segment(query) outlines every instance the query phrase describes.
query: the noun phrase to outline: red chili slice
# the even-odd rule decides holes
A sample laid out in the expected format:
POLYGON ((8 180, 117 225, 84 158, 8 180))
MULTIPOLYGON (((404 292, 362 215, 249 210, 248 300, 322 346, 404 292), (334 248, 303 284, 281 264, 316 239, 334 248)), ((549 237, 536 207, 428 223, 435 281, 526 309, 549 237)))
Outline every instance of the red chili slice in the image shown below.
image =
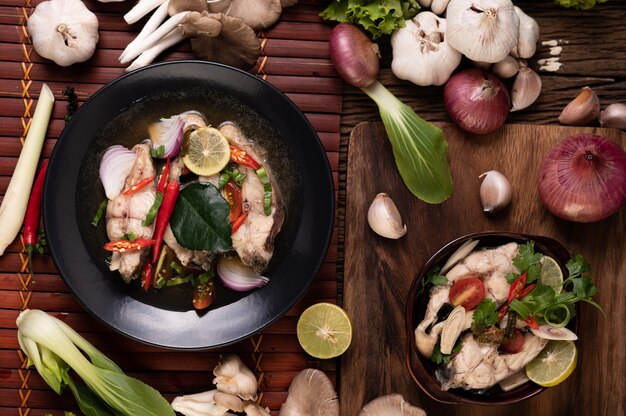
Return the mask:
POLYGON ((232 226, 232 230, 231 234, 234 234, 241 226, 244 222, 248 214, 247 212, 242 213, 233 224, 232 226))
POLYGON ((256 170, 260 167, 259 163, 252 158, 247 152, 243 150, 231 145, 230 147, 231 155, 231 161, 241 165, 249 167, 256 170))
POLYGON ((122 240, 112 241, 104 245, 104 249, 108 251, 120 252, 133 251, 137 251, 155 244, 155 240, 141 239, 132 240, 122 240))
POLYGON ((137 192, 148 185, 153 182, 154 178, 153 176, 144 179, 132 186, 122 194, 127 195, 131 195, 137 192))

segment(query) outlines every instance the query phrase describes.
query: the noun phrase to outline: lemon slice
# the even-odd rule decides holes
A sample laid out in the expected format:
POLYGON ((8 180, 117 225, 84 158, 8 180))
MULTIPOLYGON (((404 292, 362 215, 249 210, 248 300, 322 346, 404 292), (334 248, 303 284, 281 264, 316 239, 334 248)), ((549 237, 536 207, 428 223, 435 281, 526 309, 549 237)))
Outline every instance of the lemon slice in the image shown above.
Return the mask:
POLYGON ((317 303, 306 309, 301 315, 297 324, 297 336, 300 344, 305 351, 311 356, 322 359, 334 358, 344 353, 350 345, 352 336, 352 328, 350 319, 346 312, 338 306, 330 303, 317 303))
POLYGON ((192 131, 186 134, 181 145, 181 153, 182 159, 186 167, 192 172, 200 176, 209 176, 217 173, 223 169, 230 161, 230 148, 227 140, 220 131, 212 127, 207 126, 192 131))
POLYGON ((526 369, 526 374, 528 378, 537 384, 544 387, 552 387, 564 381, 574 370, 576 366, 578 353, 574 343, 570 341, 549 341, 540 354, 527 364, 526 369))
POLYGON ((541 264, 541 268, 539 280, 542 285, 551 286, 555 291, 558 295, 561 292, 563 283, 563 273, 559 265, 554 258, 547 256, 543 256, 540 261, 541 264))

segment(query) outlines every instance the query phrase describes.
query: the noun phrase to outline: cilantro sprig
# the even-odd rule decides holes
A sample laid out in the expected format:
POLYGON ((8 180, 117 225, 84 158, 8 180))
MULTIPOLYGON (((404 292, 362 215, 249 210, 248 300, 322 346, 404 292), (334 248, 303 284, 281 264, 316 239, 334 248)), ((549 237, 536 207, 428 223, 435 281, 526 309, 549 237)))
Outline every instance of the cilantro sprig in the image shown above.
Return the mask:
POLYGON ((472 323, 472 331, 475 332, 481 331, 485 329, 490 327, 498 322, 498 317, 497 306, 496 302, 488 298, 484 298, 481 302, 476 308, 473 314, 472 323))
POLYGON ((536 253, 534 247, 534 241, 529 241, 528 243, 519 246, 517 255, 512 260, 513 265, 518 269, 519 273, 510 273, 505 276, 508 283, 511 284, 523 273, 527 273, 526 283, 529 284, 535 282, 539 277, 541 270, 541 265, 540 261, 543 256, 541 253, 536 253))
POLYGON ((422 279, 421 283, 421 287, 417 294, 418 296, 423 293, 426 287, 430 285, 444 285, 448 283, 448 281, 446 277, 440 274, 441 267, 435 266, 427 272, 426 276, 422 279))

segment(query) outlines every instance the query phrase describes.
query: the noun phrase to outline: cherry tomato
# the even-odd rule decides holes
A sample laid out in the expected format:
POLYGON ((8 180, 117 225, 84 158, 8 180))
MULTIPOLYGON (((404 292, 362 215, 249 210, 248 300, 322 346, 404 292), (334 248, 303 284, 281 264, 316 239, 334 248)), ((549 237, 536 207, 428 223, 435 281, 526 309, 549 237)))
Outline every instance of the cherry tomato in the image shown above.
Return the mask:
POLYGON ((207 308, 213 302, 214 296, 214 284, 213 280, 209 280, 209 281, 199 284, 194 288, 193 298, 192 301, 194 308, 198 309, 198 310, 207 308))
POLYGON ((468 277, 456 281, 452 286, 449 293, 449 300, 452 305, 457 306, 461 305, 467 310, 472 310, 482 301, 485 296, 485 289, 481 280, 474 277, 468 277))
POLYGON ((516 329, 515 332, 514 338, 500 345, 499 350, 505 353, 510 354, 515 354, 521 351, 523 347, 525 341, 524 337, 520 331, 516 329))
POLYGON ((231 180, 229 180, 224 187, 223 193, 226 200, 230 204, 229 222, 232 223, 238 219, 241 214, 242 210, 242 202, 241 189, 231 180))

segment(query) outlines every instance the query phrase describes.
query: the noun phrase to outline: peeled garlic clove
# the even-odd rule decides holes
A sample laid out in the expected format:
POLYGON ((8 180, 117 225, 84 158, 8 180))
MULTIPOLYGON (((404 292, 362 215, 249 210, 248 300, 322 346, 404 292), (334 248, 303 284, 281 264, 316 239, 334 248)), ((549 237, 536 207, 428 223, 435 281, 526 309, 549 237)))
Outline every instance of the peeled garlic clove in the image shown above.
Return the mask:
POLYGON ((499 62, 494 64, 492 68, 492 72, 499 77, 504 79, 512 77, 518 73, 520 68, 520 62, 509 54, 505 59, 499 62))
POLYGON ((373 231, 384 237, 392 239, 398 239, 407 233, 407 227, 402 222, 400 214, 393 200, 386 193, 379 193, 370 206, 368 212, 368 222, 373 231))
POLYGON ((606 109, 601 112, 599 118, 600 123, 603 127, 616 128, 626 130, 626 105, 619 103, 613 103, 606 107, 606 109))
POLYGON ((586 125, 595 119, 600 114, 600 103, 598 98, 594 91, 590 87, 586 86, 581 91, 577 97, 565 106, 558 118, 558 121, 563 124, 572 125, 586 125))
POLYGON ((512 107, 510 111, 512 112, 524 109, 528 107, 537 100, 541 92, 542 82, 540 76, 533 70, 527 67, 521 67, 514 81, 511 93, 511 97, 512 107))
POLYGON ((480 188, 480 197, 483 208, 485 212, 493 213, 507 206, 510 202, 512 198, 512 190, 511 185, 507 178, 497 170, 491 170, 480 175, 479 178, 484 178, 480 188))

